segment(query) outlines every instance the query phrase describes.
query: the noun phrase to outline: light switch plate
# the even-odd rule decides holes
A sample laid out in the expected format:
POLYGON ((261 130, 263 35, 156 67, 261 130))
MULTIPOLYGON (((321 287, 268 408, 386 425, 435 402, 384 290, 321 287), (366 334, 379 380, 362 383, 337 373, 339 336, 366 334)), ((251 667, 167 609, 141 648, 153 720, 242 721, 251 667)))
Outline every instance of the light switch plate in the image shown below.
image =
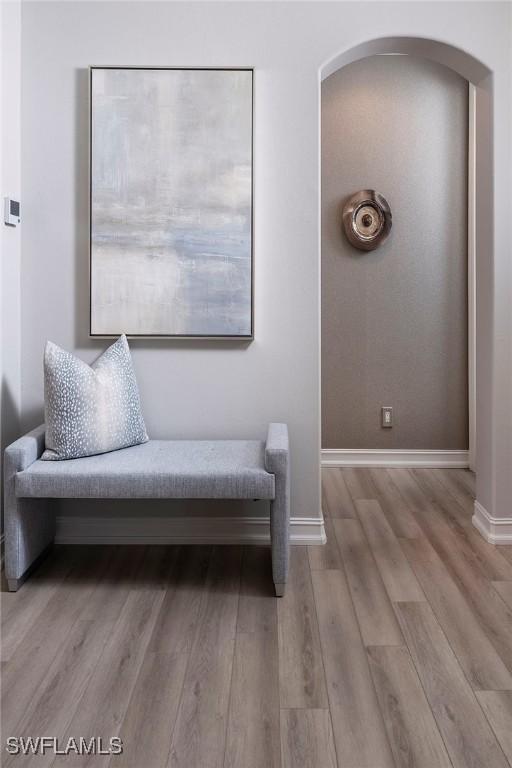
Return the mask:
POLYGON ((4 221, 5 225, 14 227, 20 224, 20 202, 8 197, 4 197, 4 221))

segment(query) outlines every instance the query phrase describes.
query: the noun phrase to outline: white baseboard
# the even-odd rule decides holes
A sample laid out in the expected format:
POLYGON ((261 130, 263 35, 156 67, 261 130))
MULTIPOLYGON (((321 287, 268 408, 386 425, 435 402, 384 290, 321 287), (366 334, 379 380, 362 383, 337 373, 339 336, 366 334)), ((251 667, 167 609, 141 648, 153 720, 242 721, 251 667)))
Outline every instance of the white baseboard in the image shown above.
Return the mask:
MULTIPOLYGON (((107 517, 79 517, 70 515, 57 517, 56 542, 62 544, 265 544, 270 542, 270 526, 268 517, 107 517)), ((292 544, 308 545, 313 544, 325 544, 326 538, 323 518, 290 518, 290 539, 292 544)))
POLYGON ((321 449, 321 466, 326 467, 358 467, 401 467, 466 468, 469 464, 469 452, 465 450, 426 450, 412 449, 408 450, 384 449, 321 449))
POLYGON ((486 540, 490 543, 496 545, 508 545, 512 544, 512 517, 502 518, 493 518, 479 502, 475 500, 474 505, 474 514, 472 518, 472 523, 486 540))

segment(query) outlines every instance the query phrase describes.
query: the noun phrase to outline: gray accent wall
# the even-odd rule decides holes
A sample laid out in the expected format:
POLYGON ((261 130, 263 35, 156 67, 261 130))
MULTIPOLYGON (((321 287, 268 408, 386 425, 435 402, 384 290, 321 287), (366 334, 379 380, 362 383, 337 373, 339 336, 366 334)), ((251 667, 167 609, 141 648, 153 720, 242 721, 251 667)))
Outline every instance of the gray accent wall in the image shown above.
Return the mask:
POLYGON ((467 162, 468 82, 444 66, 419 58, 399 54, 365 58, 334 73, 322 83, 322 447, 327 448, 467 449, 468 445, 467 333, 467 162), (389 239, 374 252, 361 252, 349 244, 342 231, 341 214, 344 201, 354 192, 371 187, 385 196, 392 210, 393 226, 389 239), (393 406, 394 424, 392 430, 380 427, 380 406, 393 406))

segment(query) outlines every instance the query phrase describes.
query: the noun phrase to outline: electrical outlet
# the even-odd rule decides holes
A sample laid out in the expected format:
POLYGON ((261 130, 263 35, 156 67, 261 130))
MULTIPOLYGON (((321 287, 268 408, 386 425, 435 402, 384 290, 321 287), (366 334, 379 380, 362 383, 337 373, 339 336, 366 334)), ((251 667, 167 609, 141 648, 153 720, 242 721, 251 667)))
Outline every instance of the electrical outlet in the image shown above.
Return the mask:
POLYGON ((383 406, 381 409, 381 426, 384 428, 391 428, 393 425, 393 408, 389 406, 383 406))

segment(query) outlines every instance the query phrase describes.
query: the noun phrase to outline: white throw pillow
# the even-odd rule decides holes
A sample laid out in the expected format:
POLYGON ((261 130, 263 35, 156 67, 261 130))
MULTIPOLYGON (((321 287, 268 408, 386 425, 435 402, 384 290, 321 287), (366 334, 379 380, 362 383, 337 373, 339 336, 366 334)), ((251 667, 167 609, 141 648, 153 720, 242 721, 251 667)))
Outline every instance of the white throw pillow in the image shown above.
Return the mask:
POLYGON ((45 460, 55 460, 70 459, 103 453, 146 442, 148 438, 141 410, 138 388, 126 336, 122 335, 91 366, 51 342, 47 342, 44 358, 45 415, 46 429, 46 449, 41 458, 45 460))

